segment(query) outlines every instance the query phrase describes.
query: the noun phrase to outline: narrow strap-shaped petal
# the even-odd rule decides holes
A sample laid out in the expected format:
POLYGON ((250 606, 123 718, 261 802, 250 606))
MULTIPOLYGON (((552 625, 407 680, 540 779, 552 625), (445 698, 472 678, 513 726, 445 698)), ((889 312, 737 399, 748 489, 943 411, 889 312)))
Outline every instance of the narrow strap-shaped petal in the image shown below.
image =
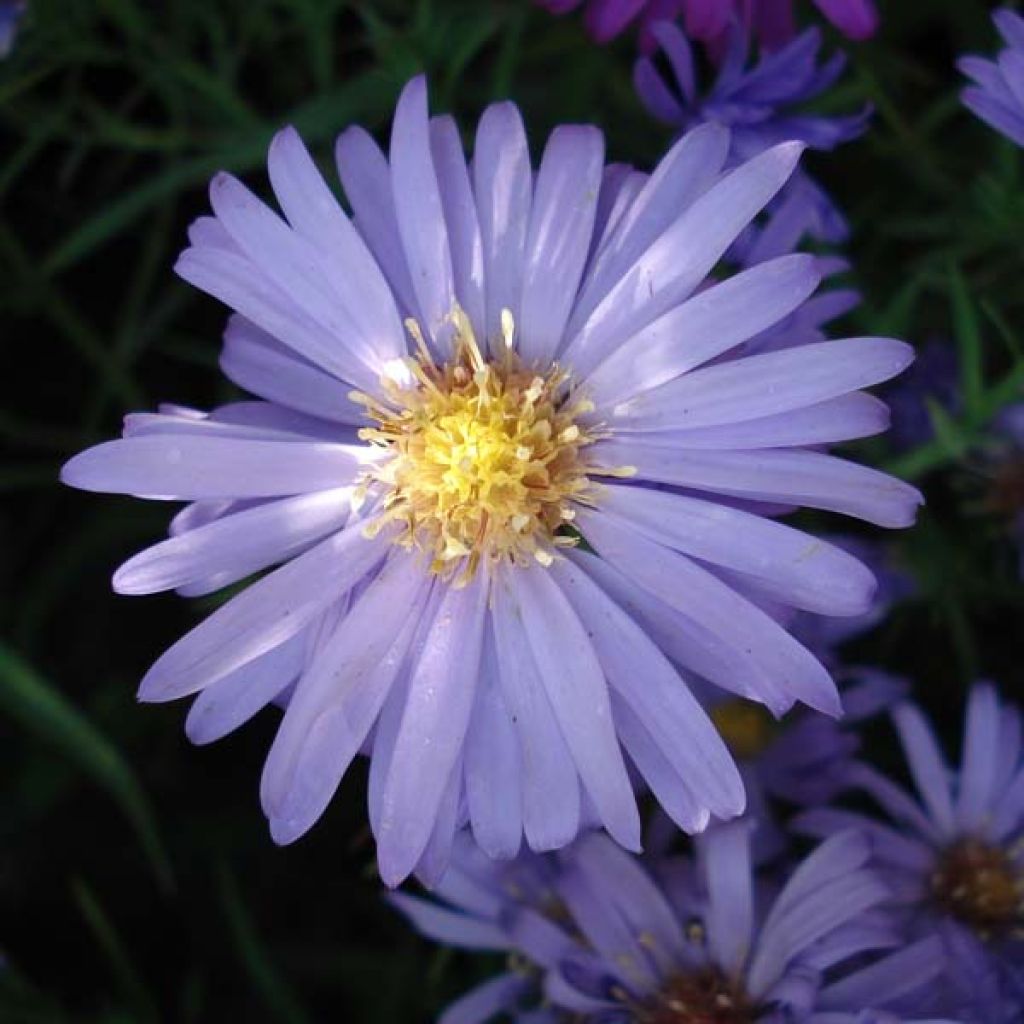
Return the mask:
POLYGON ((763 676, 769 676, 778 691, 834 716, 842 711, 835 686, 824 666, 764 612, 689 559, 631 529, 621 519, 582 509, 576 520, 589 543, 623 573, 711 633, 732 650, 739 664, 744 666, 750 694, 756 695, 763 676))
POLYGON ((223 575, 224 583, 233 582, 270 565, 288 559, 333 530, 340 529, 351 515, 350 489, 344 488, 296 496, 246 509, 166 540, 139 553, 122 565, 113 576, 114 591, 126 594, 148 594, 179 587, 214 573, 223 575))
POLYGON ((455 296, 479 336, 485 335, 485 293, 482 239, 475 199, 458 129, 453 117, 446 115, 433 118, 430 124, 431 150, 445 215, 452 263, 455 296))
POLYGON ((604 140, 599 130, 591 126, 563 125, 553 131, 545 149, 537 177, 526 244, 521 309, 517 352, 527 364, 540 367, 549 363, 560 346, 589 250, 603 168, 604 140))
POLYGON ((969 697, 965 720, 962 762, 959 778, 955 816, 958 827, 969 832, 977 828, 991 812, 992 797, 999 795, 993 792, 1001 750, 1000 741, 1000 708, 995 690, 988 682, 973 686, 969 697))
POLYGON ((735 238, 777 192, 793 172, 803 146, 797 143, 786 143, 769 150, 731 172, 691 204, 660 237, 633 264, 621 279, 611 288, 564 350, 563 360, 580 375, 586 375, 627 338, 683 300, 699 285, 735 238))
POLYGON ((528 992, 533 984, 531 980, 518 973, 505 973, 488 980, 461 997, 447 1007, 438 1020, 438 1024, 484 1024, 503 1011, 512 1010, 520 999, 528 992))
POLYGON ((387 901, 406 916, 417 931, 435 941, 448 946, 479 951, 504 951, 510 948, 509 938, 496 923, 451 910, 434 902, 414 897, 402 892, 394 892, 387 895, 387 901))
POLYGON ((443 206, 431 152, 427 105, 426 78, 421 75, 412 79, 403 90, 396 108, 391 138, 390 158, 392 192, 399 233, 423 322, 421 326, 444 356, 450 351, 451 321, 455 297, 452 264, 443 206))
POLYGON ((150 701, 169 700, 195 692, 277 646, 296 634, 319 612, 342 597, 366 575, 380 559, 391 535, 383 530, 375 539, 367 539, 362 522, 347 527, 258 581, 217 610, 165 652, 150 669, 140 684, 139 699, 150 701))
POLYGON ((384 788, 378 833, 378 861, 382 880, 392 887, 404 879, 416 866, 429 841, 450 774, 461 752, 470 717, 479 673, 488 589, 486 574, 480 573, 463 588, 448 587, 411 673, 409 689, 384 788))
POLYGON ((282 209, 295 231, 314 245, 321 253, 320 267, 338 301, 342 303, 359 328, 363 350, 374 355, 380 364, 403 355, 405 351, 405 338, 391 289, 366 244, 349 221, 323 179, 295 129, 287 127, 274 136, 268 154, 268 171, 273 188, 282 209))
POLYGON ((496 103, 486 109, 478 125, 473 160, 473 179, 483 248, 486 303, 485 337, 479 342, 488 343, 500 335, 502 310, 508 309, 516 322, 519 318, 526 239, 531 209, 532 177, 527 139, 520 114, 514 103, 496 103))
POLYGON ((538 567, 510 570, 521 617, 537 668, 562 733, 574 759, 583 784, 609 833, 624 846, 637 851, 640 847, 640 823, 636 805, 614 729, 605 678, 588 634, 549 572, 538 567))
POLYGON ((403 665, 422 606, 425 582, 417 567, 402 555, 391 558, 362 594, 315 657, 296 688, 265 764, 261 795, 275 841, 284 845, 300 837, 318 820, 369 733, 403 665))
POLYGON ((698 702, 691 695, 685 682, 638 625, 601 590, 583 571, 571 563, 562 562, 551 568, 557 582, 571 601, 593 643, 609 683, 623 698, 654 738, 663 754, 671 761, 691 792, 717 816, 725 819, 740 813, 744 805, 743 785, 728 750, 698 702))
POLYGON ((714 826, 698 839, 702 864, 707 882, 709 905, 707 920, 709 950, 713 960, 729 976, 739 976, 751 952, 753 937, 754 900, 750 840, 751 821, 739 820, 714 826))
POLYGON ((722 425, 796 410, 883 382, 900 373, 913 361, 913 348, 900 341, 882 338, 857 338, 801 346, 797 348, 751 356, 697 370, 611 408, 610 422, 615 426, 639 431, 686 429, 722 425))
POLYGON ((886 404, 872 395, 858 391, 801 408, 738 422, 724 422, 711 426, 645 433, 641 442, 659 447, 717 451, 729 449, 751 450, 837 443, 875 435, 889 429, 890 415, 886 404))
POLYGON ((523 769, 523 826, 529 846, 536 851, 557 849, 568 844, 576 836, 580 821, 580 785, 575 763, 559 728, 538 672, 507 577, 503 574, 496 576, 492 592, 493 610, 491 620, 495 641, 500 687, 518 737, 523 769))
POLYGON ((605 466, 633 466, 638 479, 664 483, 700 491, 709 491, 741 498, 812 507, 843 513, 886 527, 897 528, 911 526, 924 499, 917 489, 887 474, 818 452, 773 450, 704 453, 647 446, 628 439, 603 443, 591 449, 591 458, 605 466))
POLYGON ((680 306, 654 321, 615 350, 584 383, 588 396, 598 406, 617 403, 680 376, 767 329, 796 309, 816 288, 820 279, 816 258, 805 254, 794 254, 763 263, 695 295, 680 306))
POLYGON ((599 506, 602 511, 611 514, 659 542, 702 561, 743 572, 768 582, 793 605, 825 614, 850 615, 865 613, 877 588, 873 575, 863 564, 842 549, 778 522, 723 505, 677 494, 624 485, 609 485, 600 493, 599 506))
POLYGON ((62 469, 61 480, 68 485, 89 491, 129 494, 175 500, 275 497, 337 488, 351 483, 366 461, 364 450, 353 446, 301 441, 270 441, 160 434, 134 437, 102 443, 73 457, 62 469))
POLYGON ((387 159, 373 138, 360 126, 351 126, 338 137, 335 148, 336 163, 341 181, 353 211, 355 224, 372 252, 398 301, 400 315, 419 318, 420 312, 399 232, 391 182, 391 172, 387 159))
POLYGON ((729 147, 729 131, 719 125, 709 123, 687 133, 671 147, 630 203, 625 207, 588 268, 578 301, 567 329, 567 337, 575 336, 608 293, 625 275, 637 260, 711 185, 723 166, 729 147))
POLYGON ((891 715, 898 730, 906 759, 919 794, 931 817, 941 834, 948 838, 955 832, 950 772, 938 744, 937 738, 920 710, 914 704, 904 703, 896 708, 891 715))
POLYGON ((523 826, 522 760, 519 742, 498 680, 499 670, 493 630, 488 622, 484 638, 481 678, 478 686, 476 703, 467 736, 464 767, 466 793, 473 834, 478 844, 488 856, 501 859, 513 858, 521 845, 523 826))
POLYGON ((215 682, 199 693, 188 713, 185 728, 188 738, 197 745, 207 744, 223 737, 256 714, 298 677, 303 665, 303 643, 301 637, 294 637, 215 682))
POLYGON ((220 358, 220 367, 228 379, 247 391, 288 408, 331 421, 350 424, 362 424, 365 420, 364 410, 347 399, 348 390, 341 381, 318 368, 278 342, 270 334, 236 313, 229 321, 220 358))

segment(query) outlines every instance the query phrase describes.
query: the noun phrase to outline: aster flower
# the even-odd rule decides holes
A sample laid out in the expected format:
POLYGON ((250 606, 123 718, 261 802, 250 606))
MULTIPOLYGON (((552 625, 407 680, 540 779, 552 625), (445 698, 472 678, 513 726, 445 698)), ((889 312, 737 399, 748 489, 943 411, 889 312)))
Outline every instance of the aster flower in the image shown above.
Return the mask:
MULTIPOLYGON (((829 150, 860 135, 865 129, 870 110, 842 117, 800 113, 798 108, 822 94, 839 78, 845 66, 845 57, 839 52, 819 68, 820 32, 811 27, 777 52, 761 56, 757 64, 747 70, 749 39, 741 27, 734 26, 729 37, 728 49, 713 85, 702 94, 698 89, 695 60, 690 42, 678 25, 662 21, 651 28, 671 72, 671 81, 667 81, 651 57, 640 56, 635 67, 634 82, 641 100, 652 115, 682 131, 704 123, 724 124, 732 130, 730 163, 745 160, 784 140, 797 139, 814 149, 829 150)), ((812 234, 830 241, 840 241, 847 233, 845 221, 824 192, 803 172, 796 174, 789 188, 801 191, 817 215, 812 234)))
POLYGON ((889 339, 848 339, 734 359, 731 350, 796 310, 819 282, 815 259, 791 255, 702 288, 721 255, 792 174, 801 147, 786 143, 721 176, 729 139, 717 125, 695 130, 673 147, 650 178, 603 166, 603 139, 595 128, 568 125, 553 132, 534 178, 519 112, 506 102, 484 112, 470 169, 451 118, 428 119, 425 80, 413 79, 398 101, 389 159, 356 127, 338 139, 338 166, 355 218, 349 222, 291 129, 270 146, 269 175, 285 221, 224 173, 210 187, 215 216, 194 223, 177 272, 238 311, 229 323, 222 365, 229 378, 264 399, 203 414, 185 411, 129 418, 124 438, 83 452, 64 467, 64 481, 85 489, 188 501, 169 539, 133 558, 114 578, 122 593, 223 586, 277 565, 165 652, 142 680, 140 699, 156 702, 223 689, 204 717, 216 734, 295 683, 265 767, 260 795, 276 841, 291 842, 316 822, 356 754, 370 754, 369 809, 383 880, 442 874, 456 828, 466 820, 489 856, 559 848, 592 822, 635 850, 641 831, 626 757, 680 826, 694 830, 743 810, 742 784, 724 745, 672 662, 782 712, 798 700, 834 715, 840 708, 831 676, 760 604, 845 616, 863 613, 875 589, 871 574, 844 551, 758 514, 761 503, 803 504, 853 514, 884 526, 908 526, 921 499, 913 487, 821 452, 821 447, 885 428, 885 406, 859 390, 897 374, 912 358, 908 345, 889 339))
MULTIPOLYGON (((790 41, 796 33, 791 0, 535 0, 554 14, 565 14, 583 5, 585 23, 590 34, 600 43, 608 42, 635 21, 639 19, 641 44, 647 49, 654 45, 650 27, 658 21, 683 16, 686 32, 692 38, 717 49, 726 36, 730 23, 736 18, 756 35, 766 49, 775 49, 790 41)), ((814 0, 815 5, 824 16, 849 38, 859 40, 869 38, 877 29, 878 17, 872 0, 814 0)))
POLYGON ((919 799, 863 763, 850 765, 846 782, 872 797, 893 822, 886 825, 864 815, 836 808, 813 809, 799 819, 799 827, 818 837, 857 826, 871 837, 876 861, 900 906, 908 935, 941 937, 947 989, 939 1003, 967 1021, 988 1024, 1017 1021, 1024 1010, 1024 946, 1020 934, 1024 923, 1024 759, 1022 755, 1021 716, 1015 707, 1001 704, 991 684, 977 684, 969 694, 960 772, 951 772, 922 713, 914 704, 902 703, 892 714, 919 799))
POLYGON ((871 845, 855 832, 832 838, 799 864, 781 888, 766 884, 752 868, 748 819, 714 826, 697 838, 697 862, 673 857, 674 863, 642 862, 598 834, 586 836, 554 858, 537 887, 536 858, 529 859, 530 881, 525 887, 507 883, 508 866, 482 874, 475 866, 455 868, 453 878, 442 883, 442 904, 402 895, 396 901, 421 932, 444 941, 509 951, 511 970, 457 1002, 441 1020, 477 1024, 500 1012, 534 1013, 542 990, 546 1016, 534 1019, 631 1024, 683 1024, 713 1020, 718 1024, 754 1024, 796 1019, 814 1024, 870 1020, 846 1015, 854 998, 862 998, 857 1011, 884 1010, 900 996, 927 982, 937 971, 933 940, 872 963, 875 990, 867 989, 868 978, 842 972, 845 966, 898 941, 878 909, 887 898, 887 889, 866 866, 871 845), (899 975, 900 960, 916 968, 912 983, 899 975))
POLYGON ((977 56, 965 56, 958 61, 958 68, 975 83, 965 87, 961 94, 962 101, 976 116, 1020 146, 1024 146, 1024 17, 1004 7, 993 14, 993 20, 1006 45, 994 62, 977 56))

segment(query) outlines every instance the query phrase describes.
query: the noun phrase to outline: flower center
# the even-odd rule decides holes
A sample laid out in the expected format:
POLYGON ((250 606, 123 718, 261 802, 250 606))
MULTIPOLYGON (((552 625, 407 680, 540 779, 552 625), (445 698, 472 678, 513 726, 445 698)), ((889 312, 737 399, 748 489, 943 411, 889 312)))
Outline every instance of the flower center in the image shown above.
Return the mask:
POLYGON ((777 723, 763 706, 741 698, 724 700, 711 709, 710 716, 720 734, 734 756, 742 760, 751 760, 763 753, 774 739, 777 732, 777 723))
POLYGON ((385 402, 357 392, 353 395, 376 425, 362 429, 359 438, 387 449, 391 456, 368 474, 365 486, 384 485, 384 512, 373 528, 395 521, 404 527, 395 542, 429 553, 432 571, 464 585, 483 561, 507 560, 519 564, 550 564, 556 547, 574 545, 578 539, 563 529, 574 519, 573 502, 587 501, 593 489, 588 475, 609 471, 587 466, 583 450, 604 435, 577 422, 594 407, 573 393, 567 374, 554 364, 541 374, 524 365, 512 348, 514 325, 505 311, 499 356, 485 361, 464 312, 454 310, 454 358, 440 366, 433 360, 415 321, 406 322, 419 354, 403 362, 409 376, 402 384, 389 377, 381 378, 385 402))
POLYGON ((931 882, 934 898, 943 909, 984 936, 1007 932, 1024 924, 1024 876, 1006 850, 972 839, 964 839, 946 850, 932 875, 931 882))
POLYGON ((673 977, 661 991, 634 1011, 635 1024, 755 1024, 756 1008, 742 988, 713 967, 699 972, 673 977))

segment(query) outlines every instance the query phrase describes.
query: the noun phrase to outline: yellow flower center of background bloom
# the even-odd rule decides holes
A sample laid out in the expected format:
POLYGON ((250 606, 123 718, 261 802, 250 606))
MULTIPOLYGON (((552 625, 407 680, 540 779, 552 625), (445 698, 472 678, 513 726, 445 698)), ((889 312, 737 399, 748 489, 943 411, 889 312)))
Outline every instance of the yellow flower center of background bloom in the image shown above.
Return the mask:
POLYGON ((726 699, 712 707, 709 713, 711 718, 733 755, 742 760, 751 760, 764 752, 775 738, 778 732, 778 724, 765 707, 742 698, 726 699))
POLYGON ((372 529, 394 521, 404 526, 396 542, 429 553, 432 571, 465 584, 482 561, 505 559, 518 564, 550 564, 556 547, 576 544, 576 537, 558 532, 574 518, 572 502, 586 501, 592 488, 588 474, 609 472, 586 464, 583 450, 603 435, 580 425, 578 419, 594 407, 573 394, 566 373, 554 365, 541 374, 523 364, 512 348, 512 316, 505 314, 499 356, 485 361, 466 316, 458 309, 452 316, 455 331, 453 359, 439 367, 432 358, 414 321, 406 324, 418 347, 418 356, 404 361, 413 383, 399 384, 389 377, 382 380, 386 403, 356 392, 353 396, 377 425, 360 430, 360 439, 388 449, 392 456, 371 472, 366 485, 381 484, 385 488, 384 511, 372 529))

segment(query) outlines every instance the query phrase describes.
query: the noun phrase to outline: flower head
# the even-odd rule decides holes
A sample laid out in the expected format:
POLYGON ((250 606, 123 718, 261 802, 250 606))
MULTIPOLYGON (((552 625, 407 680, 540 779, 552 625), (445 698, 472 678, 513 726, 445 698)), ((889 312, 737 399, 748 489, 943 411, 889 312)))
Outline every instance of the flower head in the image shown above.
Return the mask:
MULTIPOLYGON (((585 4, 585 24, 595 40, 602 43, 609 41, 639 18, 641 44, 646 50, 654 46, 650 28, 655 22, 682 16, 686 31, 691 38, 706 44, 714 51, 719 51, 732 22, 736 20, 760 39, 766 49, 775 49, 790 41, 797 34, 791 0, 535 0, 554 14, 564 14, 585 4)), ((872 0, 814 0, 815 5, 824 16, 849 38, 860 40, 870 37, 877 30, 878 18, 872 0)))
POLYGON ((959 69, 975 83, 965 87, 961 95, 963 103, 976 115, 997 131, 1006 136, 1020 146, 1024 146, 1024 17, 1004 7, 993 14, 993 20, 1006 45, 994 61, 975 56, 964 56, 958 63, 959 69))
MULTIPOLYGON (((657 23, 652 30, 672 75, 667 81, 651 57, 640 56, 633 75, 637 91, 651 115, 683 131, 704 123, 722 124, 731 128, 731 162, 746 160, 783 140, 796 139, 814 149, 829 150, 862 134, 871 110, 841 117, 801 113, 799 108, 828 89, 842 73, 846 58, 839 53, 819 68, 817 61, 822 39, 817 29, 808 29, 777 52, 762 55, 754 67, 747 69, 749 38, 738 25, 729 34, 727 52, 712 87, 702 92, 698 87, 696 65, 690 42, 684 32, 672 22, 657 23)), ((816 215, 811 234, 836 242, 846 235, 845 222, 820 187, 802 173, 795 176, 787 191, 800 190, 816 215)))
POLYGON ((165 541, 135 557, 114 576, 119 591, 211 590, 278 566, 221 607, 156 661, 139 690, 145 701, 199 694, 192 734, 212 739, 274 699, 288 704, 264 770, 261 798, 277 841, 292 842, 316 822, 357 753, 370 755, 369 808, 383 879, 441 876, 457 827, 466 822, 489 856, 561 847, 593 823, 637 849, 640 829, 627 757, 678 825, 691 830, 742 812, 743 786, 725 746, 678 672, 689 668, 780 713, 799 700, 834 715, 840 707, 830 674, 764 610, 790 606, 829 615, 861 615, 874 592, 872 575, 845 551, 759 514, 779 503, 835 509, 887 526, 908 526, 921 499, 913 487, 824 453, 828 444, 884 430, 885 406, 860 390, 897 374, 911 359, 910 347, 891 339, 845 339, 743 356, 741 345, 796 311, 819 282, 818 262, 800 254, 764 262, 723 282, 707 279, 724 252, 792 174, 801 147, 786 143, 723 175, 728 133, 707 125, 677 142, 651 176, 604 168, 601 133, 585 125, 556 128, 534 175, 518 111, 506 102, 486 110, 469 168, 451 118, 428 118, 425 80, 415 78, 399 99, 388 158, 356 127, 338 139, 338 166, 355 218, 344 215, 293 130, 282 131, 270 146, 269 175, 285 220, 224 173, 210 187, 215 217, 197 220, 177 272, 233 308, 221 365, 233 381, 262 398, 203 413, 179 409, 128 418, 124 437, 72 458, 62 474, 75 487, 191 502, 165 541))
POLYGON ((12 50, 19 30, 21 20, 24 16, 26 8, 26 0, 0 0, 0 59, 8 56, 12 50))
POLYGON ((712 827, 697 839, 696 859, 675 856, 643 863, 598 834, 585 837, 555 857, 529 860, 530 884, 509 884, 508 867, 483 874, 459 854, 451 878, 442 882, 441 904, 401 894, 395 901, 425 935, 471 947, 507 950, 510 970, 460 1000, 443 1019, 482 1021, 502 1010, 513 1014, 536 1006, 542 992, 548 1020, 635 1024, 770 1024, 792 1019, 817 1024, 852 1024, 870 1019, 857 1014, 890 1010, 900 997, 927 984, 942 967, 931 940, 876 958, 899 940, 880 911, 889 891, 867 866, 871 843, 852 832, 831 839, 798 864, 780 887, 759 874, 752 865, 749 820, 712 827), (543 866, 543 886, 535 884, 543 866), (486 1012, 461 1013, 486 1006, 486 1012))
POLYGON ((948 987, 943 1003, 968 1020, 998 1024, 1018 1019, 1024 1003, 1021 932, 1024 922, 1024 761, 1021 738, 1021 717, 1016 707, 1001 705, 992 685, 978 684, 970 691, 960 771, 951 773, 932 731, 917 706, 904 702, 892 713, 917 792, 918 800, 864 763, 849 766, 846 782, 870 795, 892 820, 892 825, 879 823, 863 815, 834 808, 813 809, 801 818, 801 828, 819 836, 856 826, 872 837, 875 858, 900 903, 909 935, 942 937, 948 987))

